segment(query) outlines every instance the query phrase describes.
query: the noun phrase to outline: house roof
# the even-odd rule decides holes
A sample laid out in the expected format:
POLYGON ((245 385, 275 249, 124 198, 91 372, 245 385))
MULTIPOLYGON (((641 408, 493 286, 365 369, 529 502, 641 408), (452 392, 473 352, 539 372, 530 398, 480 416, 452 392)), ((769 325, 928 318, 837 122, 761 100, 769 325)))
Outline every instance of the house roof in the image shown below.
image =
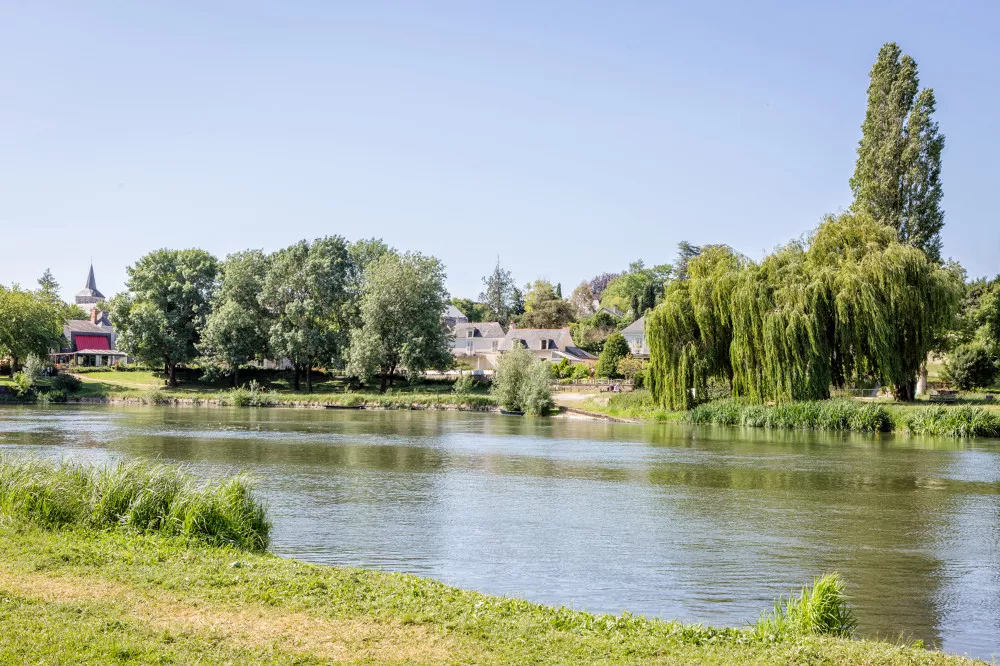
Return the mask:
POLYGON ((465 314, 460 311, 453 305, 450 304, 446 306, 443 317, 448 318, 463 319, 467 319, 465 314))
POLYGON ((475 330, 474 337, 491 338, 504 338, 505 334, 501 325, 497 322, 469 322, 467 323, 457 323, 454 328, 456 339, 461 339, 467 337, 467 331, 471 329, 475 330))
POLYGON ((629 326, 622 330, 622 334, 629 333, 644 333, 645 323, 645 316, 630 324, 629 326))
POLYGON ((64 323, 64 333, 68 338, 70 333, 98 334, 107 335, 111 333, 111 327, 94 324, 87 320, 66 320, 64 323))
POLYGON ((596 359, 597 357, 577 347, 573 341, 569 327, 561 329, 529 329, 513 328, 507 332, 502 348, 506 350, 511 349, 515 340, 523 341, 527 348, 534 351, 539 349, 541 340, 547 340, 552 343, 547 347, 555 351, 563 352, 567 356, 578 359, 596 359))
POLYGON ((625 314, 619 310, 615 307, 607 308, 609 307, 602 307, 597 309, 595 313, 596 314, 601 312, 605 312, 612 315, 616 317, 621 317, 625 314))
POLYGON ((109 336, 104 334, 77 334, 73 339, 73 346, 75 351, 87 351, 110 350, 110 343, 109 336))
POLYGON ((103 299, 106 297, 97 289, 93 266, 91 264, 85 288, 76 294, 76 298, 92 298, 103 299))

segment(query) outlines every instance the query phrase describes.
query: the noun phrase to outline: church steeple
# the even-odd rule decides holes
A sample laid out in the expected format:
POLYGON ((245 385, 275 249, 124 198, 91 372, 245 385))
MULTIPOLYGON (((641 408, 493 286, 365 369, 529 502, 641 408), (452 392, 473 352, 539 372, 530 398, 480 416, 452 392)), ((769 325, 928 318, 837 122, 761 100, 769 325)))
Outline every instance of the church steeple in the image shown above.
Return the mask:
POLYGON ((94 271, 92 262, 91 263, 85 288, 76 294, 75 300, 78 305, 91 307, 86 309, 92 309, 94 305, 105 298, 103 294, 97 289, 94 271))

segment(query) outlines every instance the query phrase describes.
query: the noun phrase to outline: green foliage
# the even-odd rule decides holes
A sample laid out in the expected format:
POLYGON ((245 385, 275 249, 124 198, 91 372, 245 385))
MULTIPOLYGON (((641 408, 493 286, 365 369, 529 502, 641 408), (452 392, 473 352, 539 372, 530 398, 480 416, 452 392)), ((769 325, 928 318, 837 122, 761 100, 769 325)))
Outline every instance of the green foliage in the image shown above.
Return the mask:
POLYGON ((617 365, 617 369, 619 376, 623 377, 628 380, 636 381, 636 386, 642 386, 642 381, 641 377, 644 369, 644 365, 643 361, 634 357, 630 353, 620 359, 617 365))
POLYGON ((148 254, 127 269, 126 291, 109 301, 109 311, 118 336, 117 343, 119 348, 146 363, 164 365, 169 373, 171 385, 176 385, 176 364, 190 362, 198 356, 197 347, 215 289, 218 264, 213 256, 199 249, 177 250, 161 249, 148 254))
POLYGON ((638 319, 662 300, 664 286, 673 272, 673 267, 667 264, 647 268, 641 260, 631 263, 628 271, 619 275, 610 281, 602 292, 600 298, 601 306, 609 308, 616 308, 620 311, 630 313, 632 320, 638 319))
POLYGON ((896 421, 892 413, 881 405, 845 400, 809 401, 784 403, 772 406, 765 406, 728 398, 699 405, 687 413, 687 420, 695 424, 707 424, 752 427, 777 428, 818 429, 869 432, 890 432, 896 427, 896 421))
POLYGON ((255 360, 262 360, 269 356, 269 332, 271 321, 260 301, 265 279, 270 266, 270 258, 259 250, 251 250, 230 255, 220 267, 219 288, 212 301, 212 308, 206 319, 198 348, 209 364, 226 366, 233 374, 234 385, 238 380, 237 374, 240 365, 255 360))
POLYGON ((61 390, 68 394, 77 392, 81 388, 82 384, 81 380, 75 376, 64 373, 60 373, 51 379, 50 384, 54 390, 61 390))
POLYGON ((47 363, 42 357, 36 354, 29 354, 24 363, 22 369, 25 376, 32 384, 36 383, 42 376, 45 370, 47 363))
POLYGON ((570 379, 582 380, 590 378, 591 374, 591 370, 590 366, 584 363, 576 363, 578 364, 573 364, 569 376, 570 379))
POLYGON ((0 458, 0 515, 36 522, 49 528, 77 524, 102 529, 122 529, 137 532, 158 532, 170 535, 181 535, 214 545, 228 545, 255 551, 267 549, 271 527, 262 504, 254 495, 252 481, 243 475, 202 483, 176 468, 139 462, 124 462, 102 469, 87 467, 64 461, 57 463, 32 459, 0 458))
POLYGON ((831 573, 815 580, 812 589, 802 589, 799 596, 776 600, 773 612, 761 615, 752 630, 757 640, 784 640, 803 635, 826 635, 850 638, 856 628, 857 620, 847 604, 847 598, 844 592, 844 580, 836 573, 831 573))
POLYGON ((537 280, 526 288, 527 295, 524 305, 525 311, 518 319, 519 328, 552 329, 563 328, 576 318, 576 310, 571 302, 563 299, 557 294, 556 290, 550 282, 543 280, 537 280))
POLYGON ((275 253, 268 259, 268 268, 259 300, 270 326, 267 334, 269 351, 277 358, 289 359, 297 368, 304 369, 311 392, 311 368, 315 365, 331 366, 339 364, 349 343, 349 329, 353 321, 352 300, 356 295, 352 281, 355 269, 346 242, 341 236, 318 238, 312 242, 302 241, 275 253))
POLYGON ((567 358, 563 358, 557 363, 551 363, 549 366, 551 376, 556 379, 569 377, 573 370, 572 365, 567 358))
POLYGON ((46 356, 51 349, 60 347, 63 322, 63 306, 40 293, 23 290, 16 286, 8 288, 0 286, 0 358, 11 356, 15 370, 19 361, 32 354, 42 357, 46 356))
POLYGON ((710 378, 732 383, 733 394, 756 403, 827 398, 831 385, 841 387, 877 379, 892 386, 898 399, 912 400, 918 369, 951 321, 961 290, 952 273, 930 262, 922 251, 899 243, 893 230, 864 215, 844 215, 826 220, 806 243, 792 242, 757 264, 722 247, 708 248, 689 263, 689 279, 671 282, 663 304, 646 319, 651 354, 650 381, 655 396, 667 408, 689 408, 705 394, 710 378))
POLYGON ((946 358, 944 366, 946 378, 962 390, 991 386, 999 371, 997 359, 987 345, 977 342, 957 346, 946 358))
POLYGON ((456 379, 453 385, 453 392, 457 394, 465 394, 471 392, 475 385, 475 378, 470 374, 463 374, 456 379))
POLYGON ((1000 438, 1000 413, 995 412, 976 407, 963 406, 959 407, 948 407, 940 406, 907 411, 899 419, 901 428, 915 435, 931 435, 957 437, 979 437, 1000 438))
POLYGON ((412 378, 430 368, 444 368, 451 363, 450 335, 439 318, 447 303, 444 269, 439 260, 416 253, 401 255, 389 252, 367 267, 360 303, 361 325, 351 332, 350 371, 362 377, 381 376, 381 391, 392 384, 395 372, 403 367, 412 378))
POLYGON ((521 345, 515 345, 513 349, 506 351, 500 356, 492 383, 491 394, 503 408, 513 411, 523 411, 530 414, 543 415, 552 407, 550 383, 550 372, 546 361, 536 360, 531 352, 521 345))
POLYGON ((517 287, 510 271, 502 268, 498 259, 497 264, 493 272, 482 279, 484 291, 479 294, 478 301, 488 308, 489 314, 487 321, 496 321, 506 328, 514 318, 524 312, 524 304, 523 295, 517 287))
POLYGON ((228 406, 247 407, 267 407, 277 404, 272 395, 266 392, 260 383, 255 380, 251 380, 246 386, 234 388, 229 391, 222 394, 218 397, 220 404, 228 406))
POLYGON ((475 302, 469 299, 451 298, 451 304, 464 314, 470 322, 483 322, 490 321, 491 311, 489 307, 484 304, 475 302))
POLYGON ((625 358, 630 355, 630 350, 627 342, 621 334, 616 332, 610 335, 605 344, 600 354, 596 369, 596 373, 598 377, 610 378, 618 378, 622 376, 619 370, 619 363, 625 358))
POLYGON ((919 90, 917 66, 913 59, 903 54, 896 43, 886 43, 881 49, 870 73, 867 108, 858 149, 856 168, 850 184, 855 197, 851 210, 868 215, 896 230, 900 241, 924 250, 933 261, 940 261, 940 231, 944 223, 944 215, 940 207, 942 192, 940 177, 944 140, 933 117, 936 101, 932 89, 919 90))
POLYGON ((34 396, 36 392, 36 384, 35 380, 31 375, 24 372, 18 372, 14 374, 11 385, 12 390, 15 396, 22 399, 34 396))

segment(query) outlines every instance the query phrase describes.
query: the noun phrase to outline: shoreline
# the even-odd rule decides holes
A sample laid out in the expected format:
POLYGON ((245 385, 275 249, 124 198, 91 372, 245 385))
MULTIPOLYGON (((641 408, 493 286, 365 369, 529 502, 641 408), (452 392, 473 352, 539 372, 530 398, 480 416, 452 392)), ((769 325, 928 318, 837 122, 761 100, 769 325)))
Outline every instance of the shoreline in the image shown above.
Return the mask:
POLYGON ((477 592, 409 574, 313 564, 275 555, 193 543, 182 538, 80 528, 50 529, 13 520, 0 526, 0 536, 11 545, 0 554, 0 609, 7 645, 17 645, 16 656, 0 641, 0 657, 35 660, 43 655, 60 663, 106 663, 110 655, 132 654, 127 663, 171 662, 301 664, 356 662, 378 665, 410 663, 551 664, 825 663, 947 666, 985 663, 912 645, 802 631, 764 635, 751 624, 741 628, 714 627, 635 615, 601 615, 477 592))

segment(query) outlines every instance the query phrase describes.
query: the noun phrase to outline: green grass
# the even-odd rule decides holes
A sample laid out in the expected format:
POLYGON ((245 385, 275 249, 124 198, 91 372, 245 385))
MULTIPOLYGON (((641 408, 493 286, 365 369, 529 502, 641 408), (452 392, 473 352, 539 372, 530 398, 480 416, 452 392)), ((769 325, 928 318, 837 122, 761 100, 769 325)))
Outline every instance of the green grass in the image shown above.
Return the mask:
POLYGON ((603 414, 617 418, 621 418, 658 421, 668 421, 681 419, 682 413, 664 409, 653 401, 651 393, 647 390, 637 390, 633 392, 605 394, 599 397, 607 396, 607 403, 597 398, 590 398, 580 403, 579 407, 585 410, 603 414))
POLYGON ((974 662, 902 644, 844 638, 851 628, 840 585, 820 581, 796 603, 779 604, 781 616, 762 633, 763 622, 738 628, 715 628, 628 615, 598 615, 462 590, 416 576, 308 564, 228 547, 206 546, 154 532, 142 534, 118 530, 97 530, 76 524, 64 529, 44 529, 35 524, 10 520, 0 523, 0 646, 0 664, 44 663, 75 664, 417 664, 821 664, 954 665, 974 662))
POLYGON ((194 539, 213 544, 227 544, 251 550, 264 550, 269 543, 270 525, 262 505, 254 495, 251 481, 243 475, 201 482, 177 468, 138 462, 125 462, 106 468, 84 466, 64 461, 59 463, 36 459, 14 459, 0 456, 0 518, 15 519, 52 527, 82 525, 98 529, 121 529, 133 532, 159 532, 194 539))

